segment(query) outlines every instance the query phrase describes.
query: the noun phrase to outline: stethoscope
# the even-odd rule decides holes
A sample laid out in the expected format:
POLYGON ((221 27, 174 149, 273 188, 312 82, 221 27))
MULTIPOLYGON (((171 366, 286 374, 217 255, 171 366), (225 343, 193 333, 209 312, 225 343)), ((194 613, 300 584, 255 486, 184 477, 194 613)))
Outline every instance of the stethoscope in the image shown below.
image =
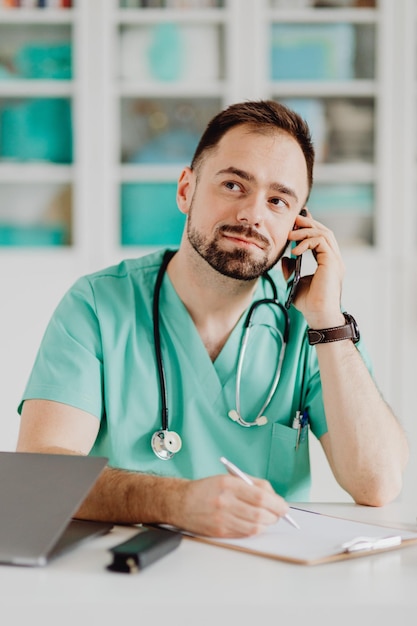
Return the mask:
MULTIPOLYGON (((253 302, 246 316, 244 324, 244 332, 239 352, 236 380, 235 400, 236 408, 229 411, 228 416, 231 420, 246 428, 265 425, 268 420, 263 413, 269 404, 277 388, 281 375, 289 333, 290 320, 287 310, 279 301, 276 287, 269 274, 265 273, 263 277, 268 281, 272 289, 273 297, 261 299, 253 302), (284 334, 277 328, 273 328, 281 343, 281 349, 275 374, 266 398, 254 421, 248 421, 243 418, 241 413, 240 398, 241 381, 244 358, 251 328, 253 324, 255 312, 262 305, 273 305, 279 308, 285 317, 284 334)), ((174 431, 170 431, 168 425, 168 404, 165 373, 162 356, 159 317, 159 299, 162 282, 168 264, 176 251, 166 251, 155 282, 153 301, 153 331, 156 361, 158 372, 161 400, 161 429, 156 431, 152 436, 151 443, 152 449, 158 458, 165 460, 171 459, 183 447, 180 435, 174 431)))

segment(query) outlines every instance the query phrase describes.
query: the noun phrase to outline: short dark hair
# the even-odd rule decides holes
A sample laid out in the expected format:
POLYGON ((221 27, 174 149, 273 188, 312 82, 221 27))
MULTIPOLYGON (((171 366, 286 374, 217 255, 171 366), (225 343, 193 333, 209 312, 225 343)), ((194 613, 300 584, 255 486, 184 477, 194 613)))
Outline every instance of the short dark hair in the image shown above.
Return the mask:
POLYGON ((294 111, 282 104, 272 100, 260 100, 232 104, 212 118, 201 137, 191 162, 191 168, 196 169, 204 158, 204 154, 215 148, 227 131, 239 125, 247 125, 252 127, 255 132, 267 132, 274 129, 286 132, 297 141, 305 157, 307 168, 309 191, 313 183, 313 170, 315 154, 310 131, 306 122, 294 111))

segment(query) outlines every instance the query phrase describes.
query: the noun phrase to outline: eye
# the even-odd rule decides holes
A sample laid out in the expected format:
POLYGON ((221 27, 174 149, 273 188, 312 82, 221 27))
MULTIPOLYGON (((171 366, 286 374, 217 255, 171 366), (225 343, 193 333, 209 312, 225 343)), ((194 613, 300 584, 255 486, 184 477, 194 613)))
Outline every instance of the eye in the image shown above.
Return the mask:
POLYGON ((274 209, 288 208, 288 203, 281 198, 275 197, 271 198, 270 197, 269 203, 272 204, 274 209))
POLYGON ((239 191, 241 188, 241 186, 233 181, 226 181, 223 183, 226 188, 232 191, 239 191))

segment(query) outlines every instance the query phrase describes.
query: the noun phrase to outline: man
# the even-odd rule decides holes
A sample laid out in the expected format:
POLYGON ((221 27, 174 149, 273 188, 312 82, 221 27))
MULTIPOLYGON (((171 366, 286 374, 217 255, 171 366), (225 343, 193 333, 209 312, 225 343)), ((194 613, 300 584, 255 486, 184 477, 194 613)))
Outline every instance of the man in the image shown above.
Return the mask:
MULTIPOLYGON (((307 427, 319 438, 337 481, 358 503, 377 506, 394 499, 400 491, 408 450, 403 430, 378 391, 362 355, 354 320, 340 311, 344 265, 334 236, 305 209, 312 183, 314 153, 307 125, 293 112, 270 100, 232 105, 212 119, 200 141, 190 167, 185 167, 178 180, 177 205, 187 218, 181 245, 162 270, 163 250, 81 278, 66 294, 49 324, 19 409, 22 415, 18 451, 106 455, 110 463, 77 514, 82 518, 127 523, 149 522, 168 523, 196 533, 224 537, 257 534, 288 512, 287 500, 306 500, 310 481, 307 427), (257 307, 242 367, 238 360, 247 312, 254 301, 273 298, 272 288, 265 275, 281 258, 290 240, 295 257, 311 249, 318 264, 314 275, 302 277, 289 310, 289 334, 278 385, 269 402, 268 398, 285 346, 285 309, 267 303, 257 307), (224 455, 253 477, 254 486, 226 473, 218 459, 224 455)), ((283 256, 282 271, 270 271, 281 303, 285 302, 294 262, 283 256)))

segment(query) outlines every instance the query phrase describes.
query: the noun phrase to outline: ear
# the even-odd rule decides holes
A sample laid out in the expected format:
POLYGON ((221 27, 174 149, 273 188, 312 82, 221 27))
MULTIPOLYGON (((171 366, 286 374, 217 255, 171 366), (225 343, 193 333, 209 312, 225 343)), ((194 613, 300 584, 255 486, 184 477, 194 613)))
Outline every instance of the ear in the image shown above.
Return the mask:
POLYGON ((189 167, 185 167, 182 171, 177 184, 177 193, 176 198, 178 207, 181 212, 185 214, 189 212, 194 191, 195 187, 195 174, 193 170, 189 167))

